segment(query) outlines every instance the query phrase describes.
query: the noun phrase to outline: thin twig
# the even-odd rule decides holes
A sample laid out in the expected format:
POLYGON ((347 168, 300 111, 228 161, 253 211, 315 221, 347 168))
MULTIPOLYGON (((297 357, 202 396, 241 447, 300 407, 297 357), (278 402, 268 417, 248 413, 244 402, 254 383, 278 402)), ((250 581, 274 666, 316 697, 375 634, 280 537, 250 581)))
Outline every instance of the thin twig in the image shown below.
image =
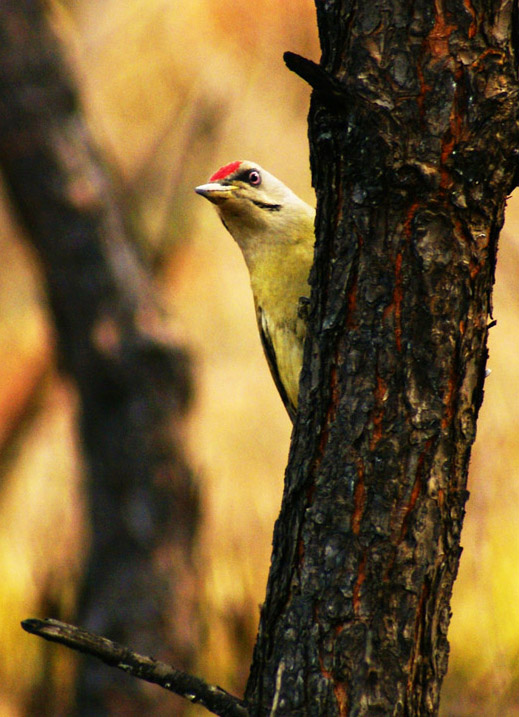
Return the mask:
POLYGON ((201 679, 183 672, 150 657, 141 655, 117 643, 85 630, 54 619, 27 619, 21 623, 23 630, 39 636, 47 640, 60 643, 80 652, 95 656, 107 664, 118 668, 131 675, 160 686, 195 703, 200 704, 214 714, 224 717, 248 717, 249 713, 244 703, 218 686, 209 685, 201 679))

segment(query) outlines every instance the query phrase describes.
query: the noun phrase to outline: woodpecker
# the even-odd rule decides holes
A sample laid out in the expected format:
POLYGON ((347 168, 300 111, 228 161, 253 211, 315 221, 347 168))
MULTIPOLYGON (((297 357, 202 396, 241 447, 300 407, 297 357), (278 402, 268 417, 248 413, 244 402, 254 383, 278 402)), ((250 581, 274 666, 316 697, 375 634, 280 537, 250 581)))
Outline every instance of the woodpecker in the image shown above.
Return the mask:
POLYGON ((252 161, 239 160, 223 166, 212 175, 207 183, 196 187, 195 191, 214 204, 222 222, 242 251, 250 276, 258 327, 264 351, 272 376, 290 417, 294 421, 298 402, 299 378, 302 364, 306 322, 300 307, 308 300, 310 290, 308 278, 313 260, 315 210, 298 197, 280 181, 252 161))

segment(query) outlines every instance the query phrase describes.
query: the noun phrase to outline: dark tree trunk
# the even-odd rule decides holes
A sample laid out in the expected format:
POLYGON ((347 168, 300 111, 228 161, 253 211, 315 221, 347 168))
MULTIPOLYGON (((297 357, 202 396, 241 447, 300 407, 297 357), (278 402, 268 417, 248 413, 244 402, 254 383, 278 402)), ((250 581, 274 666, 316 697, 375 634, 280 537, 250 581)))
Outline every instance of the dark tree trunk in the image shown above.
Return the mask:
POLYGON ((447 668, 451 592, 458 568, 469 458, 482 399, 497 242, 507 195, 515 184, 518 126, 516 3, 502 1, 428 0, 424 2, 335 0, 316 3, 323 56, 320 68, 291 55, 286 61, 314 86, 309 120, 312 168, 318 200, 316 254, 299 415, 294 430, 281 514, 275 529, 272 567, 246 696, 252 715, 416 715, 437 715, 441 684, 447 668))
MULTIPOLYGON (((129 245, 121 216, 112 200, 109 184, 93 152, 87 129, 78 110, 77 92, 64 67, 39 0, 4 0, 0 5, 0 164, 12 201, 43 264, 63 369, 76 380, 81 399, 81 430, 88 471, 88 494, 91 510, 92 542, 80 604, 78 622, 179 666, 189 667, 196 633, 196 577, 191 554, 197 521, 198 502, 193 480, 180 448, 180 426, 190 392, 190 373, 186 352, 164 336, 159 313, 150 294, 150 284, 129 245)), ((102 715, 114 712, 127 715, 181 714, 180 702, 164 691, 145 692, 140 682, 127 680, 89 660, 81 671, 78 708, 81 715, 102 715)))

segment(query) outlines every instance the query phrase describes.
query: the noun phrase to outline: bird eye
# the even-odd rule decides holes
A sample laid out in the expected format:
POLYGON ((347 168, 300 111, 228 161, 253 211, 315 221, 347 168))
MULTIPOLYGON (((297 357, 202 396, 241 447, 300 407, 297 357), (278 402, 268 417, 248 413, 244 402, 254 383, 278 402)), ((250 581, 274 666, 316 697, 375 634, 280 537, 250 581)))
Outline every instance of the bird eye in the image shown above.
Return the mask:
POLYGON ((251 170, 249 173, 248 177, 248 181, 251 185, 255 186, 259 186, 261 183, 261 177, 260 173, 256 170, 251 170))

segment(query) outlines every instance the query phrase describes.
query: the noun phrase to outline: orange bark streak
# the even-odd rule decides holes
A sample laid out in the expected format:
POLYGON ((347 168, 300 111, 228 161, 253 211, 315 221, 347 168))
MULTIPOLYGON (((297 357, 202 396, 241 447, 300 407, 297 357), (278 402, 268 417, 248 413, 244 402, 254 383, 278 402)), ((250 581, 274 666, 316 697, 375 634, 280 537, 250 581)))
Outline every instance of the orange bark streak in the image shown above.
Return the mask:
POLYGON ((375 391, 375 409, 373 419, 373 432, 370 444, 370 450, 373 450, 382 436, 382 421, 384 413, 384 407, 383 405, 387 389, 387 383, 379 376, 377 376, 377 385, 375 391))
POLYGON ((425 80, 421 64, 418 64, 417 69, 417 73, 418 79, 420 86, 420 90, 417 99, 420 117, 423 119, 424 117, 424 104, 427 93, 430 91, 431 87, 425 80))
POLYGON ((432 439, 429 439, 426 443, 423 451, 419 457, 416 472, 415 479, 409 501, 404 511, 398 542, 401 542, 404 538, 407 532, 407 527, 408 519, 416 504, 422 487, 422 475, 425 458, 431 447, 432 443, 432 439))
POLYGON ((503 64, 505 57, 503 51, 493 48, 488 48, 482 52, 482 53, 473 64, 474 71, 480 71, 483 67, 483 60, 485 60, 487 56, 492 55, 500 58, 501 64, 503 64))
POLYGON ((469 13, 472 17, 472 21, 468 31, 468 37, 469 39, 473 38, 476 33, 477 29, 476 19, 476 12, 470 0, 463 0, 463 4, 469 13))
POLYGON ((454 415, 454 399, 456 392, 456 385, 457 383, 452 372, 449 378, 447 391, 443 400, 445 411, 443 416, 441 426, 444 430, 451 422, 454 415))
POLYGON ((438 492, 437 497, 438 495, 438 503, 441 509, 443 507, 445 500, 445 495, 443 489, 439 489, 438 492))
POLYGON ((411 224, 417 211, 420 206, 420 202, 415 202, 409 207, 404 225, 404 235, 406 239, 410 240, 412 236, 412 229, 411 224))
POLYGON ((470 270, 470 277, 473 281, 476 278, 479 273, 481 269, 481 266, 476 263, 472 262, 469 264, 470 270))
POLYGON ((445 18, 442 5, 442 0, 435 0, 435 24, 427 38, 427 42, 431 55, 436 59, 444 59, 450 54, 449 47, 449 38, 451 33, 456 29, 456 25, 449 25, 445 18))
POLYGON ((356 582, 353 589, 353 607, 355 615, 358 616, 360 609, 360 593, 362 585, 366 578, 365 570, 366 562, 366 555, 364 554, 359 566, 358 575, 356 582))
POLYGON ((339 710, 339 717, 347 717, 348 711, 348 698, 347 694, 346 687, 343 682, 336 682, 334 688, 334 692, 337 702, 339 710))

